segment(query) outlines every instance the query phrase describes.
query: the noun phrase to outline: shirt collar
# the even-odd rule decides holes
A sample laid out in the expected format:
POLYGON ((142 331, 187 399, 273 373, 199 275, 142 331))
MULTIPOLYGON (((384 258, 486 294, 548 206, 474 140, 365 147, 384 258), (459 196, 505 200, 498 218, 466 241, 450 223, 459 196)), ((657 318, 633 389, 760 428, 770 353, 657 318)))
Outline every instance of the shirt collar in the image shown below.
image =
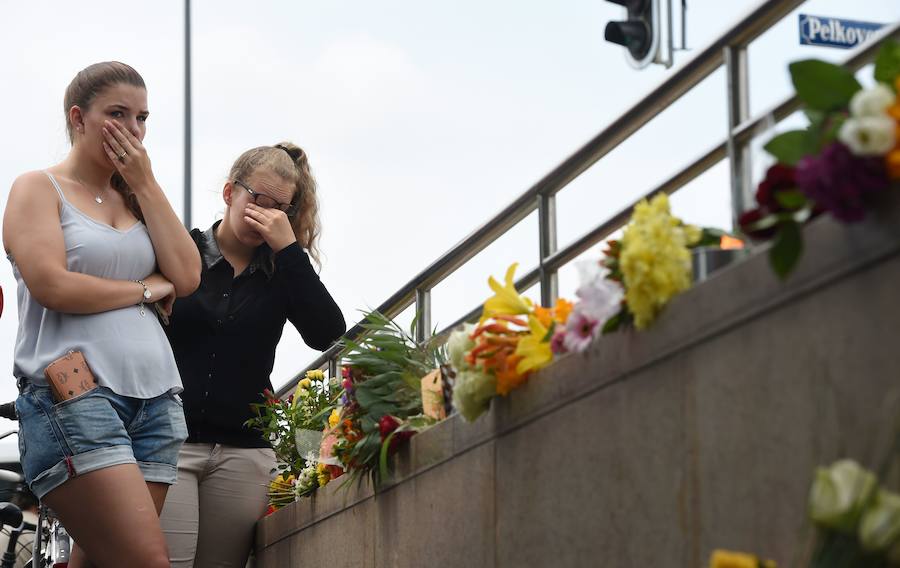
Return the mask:
MULTIPOLYGON (((200 252, 204 263, 209 270, 225 259, 224 258, 216 240, 215 232, 221 221, 216 221, 214 224, 201 234, 200 243, 200 252)), ((261 269, 265 274, 267 278, 271 278, 274 271, 274 259, 271 250, 266 243, 257 247, 253 258, 248 266, 249 274, 253 274, 256 270, 261 269)))

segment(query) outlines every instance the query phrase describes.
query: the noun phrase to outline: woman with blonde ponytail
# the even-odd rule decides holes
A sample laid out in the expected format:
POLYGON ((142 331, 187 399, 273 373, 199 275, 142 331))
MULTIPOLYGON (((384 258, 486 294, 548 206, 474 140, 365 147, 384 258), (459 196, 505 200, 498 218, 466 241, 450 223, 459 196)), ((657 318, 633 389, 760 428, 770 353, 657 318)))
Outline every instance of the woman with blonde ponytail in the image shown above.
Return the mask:
POLYGON ((194 294, 175 303, 167 331, 184 384, 183 400, 189 435, 179 455, 178 483, 170 491, 161 517, 173 567, 244 567, 251 548, 254 526, 267 507, 266 489, 275 465, 274 453, 258 433, 243 426, 252 415, 250 403, 263 402, 262 391, 273 388, 270 379, 277 345, 287 320, 291 322, 309 346, 323 351, 345 332, 345 323, 340 310, 312 267, 310 256, 319 265, 319 224, 316 185, 304 150, 286 142, 245 151, 232 166, 222 194, 226 206, 224 218, 204 231, 195 228, 191 233, 202 259, 201 285, 194 294))

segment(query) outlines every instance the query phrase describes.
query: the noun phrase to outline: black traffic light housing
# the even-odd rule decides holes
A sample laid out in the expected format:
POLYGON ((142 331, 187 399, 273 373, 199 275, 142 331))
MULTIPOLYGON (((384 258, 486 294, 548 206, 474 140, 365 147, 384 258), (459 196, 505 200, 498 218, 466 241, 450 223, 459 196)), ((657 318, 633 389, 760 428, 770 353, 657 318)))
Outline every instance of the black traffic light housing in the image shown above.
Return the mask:
POLYGON ((659 0, 607 0, 613 3, 624 6, 626 10, 627 17, 626 21, 612 21, 607 23, 604 36, 606 40, 626 47, 628 51, 628 58, 630 63, 637 68, 643 68, 656 58, 660 43, 659 6, 659 0))

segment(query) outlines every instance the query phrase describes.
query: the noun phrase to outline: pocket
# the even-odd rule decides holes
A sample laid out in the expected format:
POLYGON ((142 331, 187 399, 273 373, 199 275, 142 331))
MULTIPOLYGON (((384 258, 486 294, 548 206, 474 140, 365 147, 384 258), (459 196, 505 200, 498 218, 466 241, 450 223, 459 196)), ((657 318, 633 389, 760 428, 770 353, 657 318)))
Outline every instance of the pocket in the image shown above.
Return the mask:
POLYGON ((66 407, 79 401, 99 393, 101 387, 97 386, 93 388, 83 392, 72 398, 57 402, 53 398, 52 393, 48 386, 47 390, 51 400, 53 403, 53 409, 58 410, 66 407))
POLYGON ((184 407, 184 404, 182 399, 180 395, 175 393, 171 391, 168 391, 168 396, 173 400, 182 408, 184 407))

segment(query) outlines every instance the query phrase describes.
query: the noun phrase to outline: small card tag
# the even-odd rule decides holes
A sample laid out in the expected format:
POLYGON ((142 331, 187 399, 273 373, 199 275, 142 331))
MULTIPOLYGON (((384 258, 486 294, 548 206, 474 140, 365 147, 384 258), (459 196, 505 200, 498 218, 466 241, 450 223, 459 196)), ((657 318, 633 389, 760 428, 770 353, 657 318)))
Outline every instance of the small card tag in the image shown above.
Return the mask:
POLYGON ((442 373, 440 369, 435 369, 421 379, 421 392, 423 404, 423 413, 428 416, 436 420, 442 420, 446 418, 446 412, 444 402, 442 373))

